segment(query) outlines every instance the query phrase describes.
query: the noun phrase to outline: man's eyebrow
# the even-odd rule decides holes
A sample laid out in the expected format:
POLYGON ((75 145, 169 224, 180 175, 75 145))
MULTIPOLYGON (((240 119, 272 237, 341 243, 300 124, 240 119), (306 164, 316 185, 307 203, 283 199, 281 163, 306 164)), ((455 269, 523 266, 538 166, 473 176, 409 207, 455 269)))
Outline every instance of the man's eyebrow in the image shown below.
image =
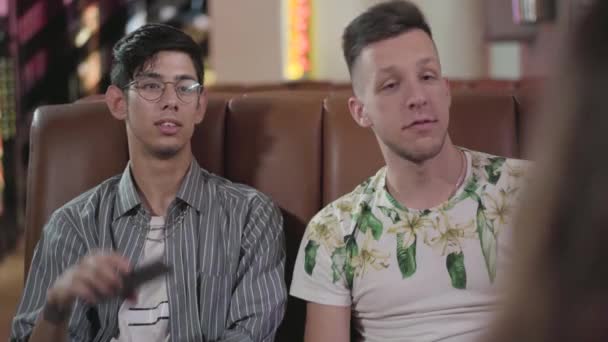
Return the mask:
POLYGON ((153 78, 157 78, 159 79, 163 77, 159 74, 155 72, 142 72, 137 74, 136 73, 135 77, 142 77, 153 78))
POLYGON ((417 62, 416 64, 419 66, 425 65, 431 63, 438 63, 438 60, 434 57, 426 57, 417 62))
POLYGON ((184 74, 180 75, 175 76, 175 81, 186 80, 193 80, 197 81, 198 80, 194 77, 190 75, 184 74))
MULTIPOLYGON (((159 73, 155 72, 141 72, 136 75, 136 77, 142 77, 158 79, 162 79, 163 77, 159 73)), ((189 80, 197 80, 196 78, 190 75, 186 74, 181 74, 183 75, 178 75, 174 77, 174 81, 189 80)))
POLYGON ((393 65, 391 65, 384 67, 380 68, 379 73, 386 74, 390 73, 395 72, 397 68, 393 65))

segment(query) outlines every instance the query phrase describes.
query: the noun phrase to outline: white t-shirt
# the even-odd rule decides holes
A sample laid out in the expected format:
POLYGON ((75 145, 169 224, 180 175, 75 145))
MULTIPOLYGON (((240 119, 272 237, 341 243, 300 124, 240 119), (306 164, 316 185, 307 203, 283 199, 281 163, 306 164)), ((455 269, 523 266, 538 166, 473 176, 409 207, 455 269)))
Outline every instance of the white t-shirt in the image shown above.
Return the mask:
MULTIPOLYGON (((118 312, 119 334, 118 339, 112 339, 111 342, 164 342, 170 340, 169 327, 169 306, 166 277, 160 277, 140 286, 136 293, 138 299, 134 304, 124 300, 118 312)), ((164 255, 165 244, 163 231, 165 224, 163 217, 151 217, 150 228, 140 260, 139 265, 158 259, 164 255)))
POLYGON ((327 206, 312 219, 306 230, 295 265, 290 294, 308 301, 333 306, 352 306, 353 326, 364 341, 454 341, 472 342, 484 332, 496 309, 498 294, 497 285, 502 281, 500 272, 511 260, 511 224, 527 163, 519 160, 507 159, 464 149, 468 165, 466 177, 462 185, 448 201, 436 207, 423 210, 404 208, 385 189, 386 168, 383 168, 353 191, 327 206))

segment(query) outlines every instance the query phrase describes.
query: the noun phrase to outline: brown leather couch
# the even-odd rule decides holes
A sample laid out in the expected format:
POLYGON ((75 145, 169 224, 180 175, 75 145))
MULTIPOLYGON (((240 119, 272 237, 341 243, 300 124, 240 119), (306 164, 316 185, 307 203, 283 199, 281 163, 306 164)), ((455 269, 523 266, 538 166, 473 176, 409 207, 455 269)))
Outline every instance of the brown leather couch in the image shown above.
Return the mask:
MULTIPOLYGON (((375 172, 383 163, 375 138, 371 131, 359 128, 350 117, 346 103, 350 91, 303 90, 291 91, 263 91, 251 94, 211 93, 206 117, 196 130, 193 139, 193 151, 200 164, 210 171, 234 181, 248 184, 270 195, 283 211, 287 244, 287 259, 286 279, 289 284, 300 240, 309 219, 324 206, 375 172)), ((104 102, 94 100, 62 105, 45 106, 36 110, 32 124, 26 219, 26 248, 25 267, 27 272, 33 251, 44 223, 52 212, 70 199, 105 179, 122 171, 128 158, 124 124, 112 118, 104 102)), ((520 156, 519 130, 521 125, 514 98, 510 94, 467 92, 453 93, 450 132, 455 143, 469 148, 511 157, 520 156)), ((276 341, 298 341, 303 339, 305 304, 290 297, 286 316, 276 341)))

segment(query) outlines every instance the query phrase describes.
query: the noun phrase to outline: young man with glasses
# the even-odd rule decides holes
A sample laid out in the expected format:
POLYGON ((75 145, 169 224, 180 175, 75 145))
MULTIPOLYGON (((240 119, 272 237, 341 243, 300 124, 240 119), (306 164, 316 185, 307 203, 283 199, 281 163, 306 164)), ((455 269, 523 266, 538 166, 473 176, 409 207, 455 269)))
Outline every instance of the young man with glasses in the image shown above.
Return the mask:
POLYGON ((115 176, 73 200, 55 212, 46 226, 35 252, 21 303, 13 323, 11 341, 272 341, 285 310, 286 292, 283 276, 285 256, 281 214, 266 196, 248 187, 230 182, 203 170, 192 156, 191 139, 195 125, 203 120, 207 102, 206 92, 202 86, 203 70, 200 47, 186 34, 169 26, 152 24, 137 30, 120 40, 115 46, 111 85, 106 92, 106 101, 113 116, 125 122, 130 159, 122 175, 115 176), (133 270, 156 261, 171 271, 133 288, 133 270))

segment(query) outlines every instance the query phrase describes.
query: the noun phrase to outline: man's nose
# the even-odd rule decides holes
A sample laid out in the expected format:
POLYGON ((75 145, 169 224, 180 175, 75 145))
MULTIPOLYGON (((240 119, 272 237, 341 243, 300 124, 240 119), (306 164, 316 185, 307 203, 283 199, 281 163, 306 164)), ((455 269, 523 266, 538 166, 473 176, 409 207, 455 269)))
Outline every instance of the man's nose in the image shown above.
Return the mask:
POLYGON ((174 84, 170 83, 166 84, 165 85, 165 86, 161 99, 163 105, 163 109, 170 108, 172 108, 177 109, 178 107, 179 99, 177 93, 177 89, 174 84), (171 89, 168 88, 173 88, 171 89))
POLYGON ((406 104, 409 110, 416 110, 421 108, 427 105, 427 98, 425 93, 422 87, 422 85, 417 82, 410 82, 406 90, 407 94, 407 100, 406 104))

